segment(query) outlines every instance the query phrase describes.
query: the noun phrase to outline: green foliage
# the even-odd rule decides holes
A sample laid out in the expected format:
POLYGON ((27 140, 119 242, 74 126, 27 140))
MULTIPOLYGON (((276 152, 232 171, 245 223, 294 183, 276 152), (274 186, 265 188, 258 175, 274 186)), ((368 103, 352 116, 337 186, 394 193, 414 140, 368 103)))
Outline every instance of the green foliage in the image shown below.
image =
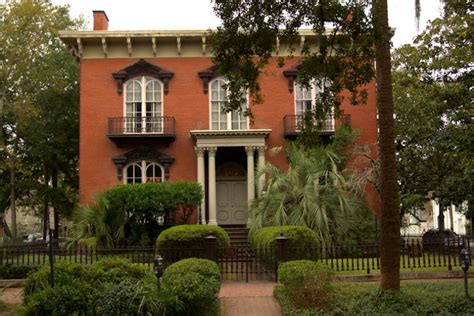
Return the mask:
MULTIPOLYGON (((70 315, 75 313, 88 315, 96 312, 97 300, 110 295, 110 291, 117 289, 117 285, 121 283, 131 285, 119 294, 135 298, 132 302, 137 309, 149 310, 157 307, 154 299, 156 280, 150 271, 143 266, 132 263, 128 260, 119 258, 107 258, 90 265, 60 262, 55 264, 55 286, 52 290, 49 283, 50 271, 48 266, 44 266, 37 271, 29 275, 25 283, 24 290, 25 299, 21 311, 22 315, 70 315)), ((106 312, 107 308, 113 308, 109 305, 103 305, 101 310, 105 313, 100 315, 111 315, 106 312)))
POLYGON ((265 227, 253 232, 250 237, 251 244, 258 249, 268 248, 268 249, 276 247, 276 239, 281 236, 288 238, 286 245, 291 248, 295 247, 300 248, 313 248, 318 246, 318 243, 316 235, 312 230, 304 226, 274 226, 270 227, 265 227))
POLYGON ((199 205, 202 199, 202 189, 198 183, 192 182, 181 181, 179 182, 149 182, 141 184, 127 185, 119 185, 105 191, 104 196, 109 201, 110 207, 124 214, 132 214, 131 217, 135 216, 137 219, 153 217, 159 215, 164 215, 174 211, 179 207, 188 208, 193 208, 199 205))
POLYGON ((155 282, 143 281, 137 281, 125 280, 118 283, 112 284, 105 288, 103 292, 99 294, 96 311, 97 315, 157 315, 160 309, 159 296, 157 291, 155 282))
POLYGON ((71 241, 92 245, 108 245, 126 242, 132 244, 149 244, 158 233, 160 228, 155 220, 159 216, 175 217, 175 211, 182 216, 181 221, 186 222, 189 216, 202 199, 202 190, 199 184, 192 182, 165 182, 161 183, 153 182, 138 184, 117 185, 97 195, 92 203, 81 208, 75 214, 74 223, 71 241))
POLYGON ((322 311, 331 309, 334 303, 334 290, 331 283, 334 273, 330 268, 317 262, 306 260, 300 260, 296 261, 291 261, 280 264, 278 270, 279 280, 285 288, 293 304, 299 308, 309 308, 322 311))
POLYGON ((219 269, 216 263, 205 259, 189 258, 177 262, 169 266, 164 272, 162 280, 162 291, 176 297, 175 304, 168 307, 166 310, 169 314, 178 315, 210 315, 217 314, 216 308, 217 294, 220 288, 220 276, 219 269))
MULTIPOLYGON (((4 7, 2 23, 0 23, 0 41, 3 45, 0 54, 0 96, 0 187, 15 191, 18 203, 24 204, 38 213, 45 210, 44 205, 52 204, 58 214, 69 217, 77 199, 77 178, 79 102, 79 65, 70 55, 58 36, 59 30, 71 30, 80 28, 83 21, 70 19, 68 6, 55 6, 48 0, 37 1, 7 1, 4 7), (13 181, 6 177, 13 170, 13 181)), ((7 198, 5 191, 1 190, 0 198, 7 198)), ((5 205, 5 199, 0 204, 5 205)))
POLYGON ((0 279, 25 279, 28 275, 31 272, 35 271, 39 268, 34 266, 15 265, 9 264, 5 264, 7 265, 0 265, 0 279))
POLYGON ((257 177, 264 174, 269 175, 266 194, 254 201, 250 209, 255 215, 255 219, 252 224, 251 232, 266 226, 281 226, 288 225, 305 226, 313 230, 316 234, 319 242, 326 243, 331 243, 330 227, 337 224, 342 230, 345 225, 345 218, 362 205, 360 198, 360 187, 354 185, 339 169, 342 159, 342 155, 336 152, 330 146, 321 146, 305 150, 295 145, 289 145, 286 151, 289 167, 287 171, 282 170, 275 166, 268 164, 259 170, 257 177))
POLYGON ((104 194, 98 194, 90 204, 79 208, 76 211, 73 218, 74 226, 73 224, 70 240, 73 244, 76 242, 80 244, 91 245, 111 245, 118 241, 123 240, 125 236, 124 227, 127 217, 116 209, 110 207, 109 202, 105 197, 104 194))
MULTIPOLYGON (((378 285, 374 283, 354 282, 333 282, 333 292, 334 304, 332 310, 326 312, 327 314, 342 315, 471 315, 474 310, 474 299, 464 297, 462 290, 462 282, 434 280, 430 282, 408 282, 401 285, 401 292, 391 291, 381 292, 377 289, 378 285)), ((291 300, 289 291, 284 287, 277 287, 273 293, 282 307, 283 315, 321 315, 321 311, 313 308, 299 308, 291 300)))
POLYGON ((373 213, 367 208, 359 208, 352 213, 347 215, 344 220, 345 222, 345 228, 340 230, 338 226, 334 226, 330 228, 332 238, 335 244, 365 244, 369 242, 375 242, 378 238, 377 223, 377 219, 373 213))
POLYGON ((229 246, 230 242, 229 236, 223 228, 218 226, 196 225, 178 225, 165 230, 158 236, 156 243, 159 249, 174 248, 190 248, 194 247, 201 248, 205 248, 205 237, 212 235, 217 238, 218 247, 225 247, 229 246))
POLYGON ((472 158, 474 154, 474 130, 472 106, 474 80, 472 47, 474 43, 471 33, 473 6, 469 1, 448 1, 445 6, 443 17, 430 21, 425 31, 416 38, 413 45, 406 45, 396 50, 394 56, 394 98, 396 118, 399 182, 402 194, 402 207, 404 212, 414 208, 422 208, 428 197, 437 198, 442 205, 454 204, 462 208, 474 205, 474 166, 472 158))
MULTIPOLYGON (((370 81, 374 74, 374 70, 371 64, 373 43, 372 30, 366 2, 346 1, 327 1, 309 4, 305 2, 296 1, 269 2, 262 5, 261 1, 232 1, 215 1, 214 10, 223 23, 213 35, 214 61, 220 73, 224 74, 230 79, 229 86, 230 95, 229 108, 238 109, 241 105, 241 91, 249 89, 257 103, 262 100, 258 77, 276 49, 276 38, 291 46, 284 54, 293 53, 300 45, 298 29, 310 27, 318 38, 319 48, 313 51, 306 42, 301 49, 302 58, 297 80, 307 85, 315 78, 328 79, 335 83, 317 100, 315 115, 320 118, 334 109, 337 114, 343 99, 341 91, 346 90, 350 92, 349 102, 356 104, 364 102, 366 98, 365 90, 360 87, 370 81), (332 31, 327 32, 326 28, 329 24, 335 27, 332 31), (354 42, 358 45, 347 45, 354 42)), ((289 61, 281 58, 278 63, 282 66, 289 61)))

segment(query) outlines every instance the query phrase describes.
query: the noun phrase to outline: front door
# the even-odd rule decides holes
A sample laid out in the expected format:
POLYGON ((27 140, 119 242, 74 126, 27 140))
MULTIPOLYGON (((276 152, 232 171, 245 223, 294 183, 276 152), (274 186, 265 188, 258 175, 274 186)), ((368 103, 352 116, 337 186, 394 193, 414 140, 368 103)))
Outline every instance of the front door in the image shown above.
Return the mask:
POLYGON ((219 225, 243 225, 247 224, 248 217, 247 214, 247 182, 240 180, 217 180, 217 221, 219 225))

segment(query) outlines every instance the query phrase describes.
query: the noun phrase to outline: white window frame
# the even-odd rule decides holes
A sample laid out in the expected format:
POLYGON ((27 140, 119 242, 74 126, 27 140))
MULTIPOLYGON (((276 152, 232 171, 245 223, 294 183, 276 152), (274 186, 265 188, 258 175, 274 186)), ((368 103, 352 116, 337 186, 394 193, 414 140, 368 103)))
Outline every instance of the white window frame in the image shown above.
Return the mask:
MULTIPOLYGON (((161 171, 161 177, 159 182, 165 182, 165 171, 162 165, 154 161, 144 160, 138 160, 140 161, 135 161, 128 164, 123 168, 123 182, 124 184, 128 184, 128 178, 129 180, 127 169, 130 167, 138 164, 140 166, 141 176, 141 183, 149 182, 147 177, 146 175, 147 167, 149 167, 155 165, 159 167, 161 171)), ((135 182, 131 183, 129 184, 135 184, 135 182)))
MULTIPOLYGON (((321 88, 318 86, 317 81, 319 79, 313 79, 310 83, 309 87, 311 94, 311 107, 310 111, 314 111, 316 107, 316 99, 320 93, 321 88)), ((307 110, 303 111, 302 113, 298 113, 297 105, 298 99, 297 100, 298 89, 305 89, 307 88, 299 83, 294 82, 294 111, 295 115, 303 115, 307 110)), ((325 120, 324 124, 321 131, 335 131, 335 121, 334 116, 331 112, 331 117, 325 120), (331 129, 327 127, 327 120, 331 120, 330 125, 331 129)), ((326 86, 327 87, 333 83, 329 79, 325 79, 330 83, 322 86, 323 92, 326 86)), ((299 130, 298 125, 299 127, 300 119, 297 118, 297 130, 299 130)))
POLYGON ((124 133, 129 134, 145 134, 149 133, 153 134, 162 133, 164 132, 164 123, 160 118, 155 122, 151 122, 153 128, 149 131, 147 131, 147 127, 150 123, 147 120, 147 116, 146 105, 147 101, 146 96, 146 89, 147 85, 150 81, 154 81, 158 83, 160 88, 160 100, 155 100, 152 102, 159 102, 159 111, 160 115, 150 117, 164 117, 163 94, 164 94, 162 81, 157 79, 153 77, 144 76, 140 76, 131 78, 124 83, 123 86, 124 95, 123 100, 124 126, 124 133), (131 132, 128 128, 130 122, 127 121, 127 99, 127 85, 135 81, 139 81, 141 89, 141 121, 134 117, 136 121, 132 123, 132 128, 131 132), (141 127, 137 130, 137 126, 141 127))
MULTIPOLYGON (((219 115, 218 128, 216 129, 213 128, 212 111, 212 101, 213 103, 212 94, 212 84, 217 81, 221 81, 226 84, 228 83, 228 80, 222 77, 218 77, 209 82, 208 90, 209 92, 209 130, 227 130, 225 131, 233 130, 248 130, 250 122, 249 117, 244 116, 246 128, 240 128, 242 122, 239 115, 239 119, 238 123, 239 127, 236 129, 232 129, 232 113, 236 113, 238 111, 231 111, 226 113, 226 123, 227 129, 221 129, 221 123, 219 115)), ((248 104, 249 96, 248 98, 248 91, 246 94, 245 110, 248 108, 248 104)), ((222 111, 218 112, 221 113, 222 111)))

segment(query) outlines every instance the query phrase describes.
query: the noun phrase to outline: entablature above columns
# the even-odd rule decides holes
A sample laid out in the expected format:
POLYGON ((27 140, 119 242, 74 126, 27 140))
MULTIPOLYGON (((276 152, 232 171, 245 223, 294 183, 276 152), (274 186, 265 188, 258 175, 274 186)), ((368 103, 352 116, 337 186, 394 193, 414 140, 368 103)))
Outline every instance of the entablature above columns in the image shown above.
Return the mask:
POLYGON ((256 129, 254 130, 219 131, 207 130, 194 130, 190 132, 191 136, 196 140, 196 147, 199 148, 236 147, 255 147, 255 149, 266 146, 266 138, 271 133, 271 129, 256 129))

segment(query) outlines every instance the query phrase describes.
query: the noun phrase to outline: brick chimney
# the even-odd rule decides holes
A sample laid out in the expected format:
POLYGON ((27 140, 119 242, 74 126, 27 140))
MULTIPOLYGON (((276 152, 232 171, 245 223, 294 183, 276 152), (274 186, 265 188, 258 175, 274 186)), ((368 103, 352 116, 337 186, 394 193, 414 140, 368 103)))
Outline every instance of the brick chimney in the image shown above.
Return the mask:
POLYGON ((98 10, 94 10, 93 13, 93 30, 96 31, 103 31, 108 30, 108 24, 109 20, 105 12, 106 11, 98 10))

